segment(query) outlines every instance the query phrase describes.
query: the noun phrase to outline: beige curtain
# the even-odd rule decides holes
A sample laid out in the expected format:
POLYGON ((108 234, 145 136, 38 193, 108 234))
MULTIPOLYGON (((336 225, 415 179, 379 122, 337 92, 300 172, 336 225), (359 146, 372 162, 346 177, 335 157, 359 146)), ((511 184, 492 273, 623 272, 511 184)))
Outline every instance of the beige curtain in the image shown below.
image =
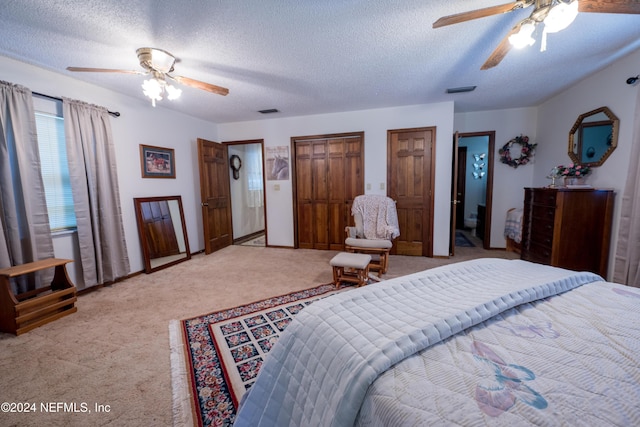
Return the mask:
POLYGON ((262 148, 261 144, 249 144, 244 146, 246 150, 245 153, 245 161, 246 165, 245 169, 246 183, 245 200, 248 207, 253 208, 262 208, 264 204, 264 194, 263 171, 262 148))
POLYGON ((72 191, 74 202, 81 259, 85 288, 110 282, 127 275, 130 270, 122 220, 115 155, 108 112, 105 108, 63 98, 63 112, 72 191))
MULTIPOLYGON (((40 170, 40 158, 38 148, 32 93, 28 88, 6 82, 0 80, 0 264, 0 268, 18 265, 54 256, 53 247, 46 204, 45 193, 40 170)), ((13 283, 13 292, 20 293, 40 286, 39 277, 34 277, 35 280, 23 280, 13 283)))
POLYGON ((629 172, 626 182, 621 207, 621 217, 615 259, 614 274, 613 281, 640 288, 640 170, 637 166, 640 161, 640 91, 638 91, 632 137, 632 148, 629 167, 629 172))

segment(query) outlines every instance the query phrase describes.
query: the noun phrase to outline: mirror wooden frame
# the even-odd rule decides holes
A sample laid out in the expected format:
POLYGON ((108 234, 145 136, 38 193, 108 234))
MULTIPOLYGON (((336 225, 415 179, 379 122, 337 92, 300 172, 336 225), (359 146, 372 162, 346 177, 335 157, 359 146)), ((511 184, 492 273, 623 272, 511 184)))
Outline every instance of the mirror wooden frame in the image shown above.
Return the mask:
POLYGON ((181 196, 166 196, 164 197, 156 197, 134 198, 135 210, 146 273, 150 273, 185 261, 191 258, 181 196))
POLYGON ((569 133, 568 154, 570 158, 575 164, 579 164, 584 166, 597 167, 601 166, 611 154, 617 146, 619 129, 619 119, 611 111, 608 107, 602 107, 583 114, 578 117, 574 125, 569 133), (596 161, 582 161, 580 154, 583 150, 583 137, 585 129, 599 126, 611 126, 610 142, 605 143, 608 147, 600 156, 596 161), (586 119, 599 114, 604 113, 609 120, 597 121, 590 121, 586 119))

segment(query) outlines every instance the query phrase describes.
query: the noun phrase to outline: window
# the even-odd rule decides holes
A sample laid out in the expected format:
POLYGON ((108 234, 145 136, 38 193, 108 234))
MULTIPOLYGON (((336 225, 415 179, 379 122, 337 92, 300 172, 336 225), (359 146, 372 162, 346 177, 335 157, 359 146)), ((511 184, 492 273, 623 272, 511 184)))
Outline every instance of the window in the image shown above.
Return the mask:
POLYGON ((248 190, 253 191, 262 191, 264 187, 263 181, 262 164, 262 152, 260 144, 254 144, 252 145, 247 145, 246 158, 246 163, 248 183, 248 190))
POLYGON ((51 231, 60 231, 76 228, 76 223, 67 158, 63 118, 58 114, 40 111, 36 111, 35 116, 42 175, 51 231))

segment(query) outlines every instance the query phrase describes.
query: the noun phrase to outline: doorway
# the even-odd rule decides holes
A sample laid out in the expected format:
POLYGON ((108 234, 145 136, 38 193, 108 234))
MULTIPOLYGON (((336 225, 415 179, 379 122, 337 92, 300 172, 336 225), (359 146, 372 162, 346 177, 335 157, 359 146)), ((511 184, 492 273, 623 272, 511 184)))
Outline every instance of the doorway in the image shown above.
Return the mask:
MULTIPOLYGON (((463 230, 480 239, 484 249, 490 249, 493 177, 495 138, 495 130, 486 132, 464 133, 458 134, 457 143, 453 143, 458 155, 457 174, 451 179, 456 179, 457 194, 451 209, 456 209, 455 221, 451 224, 453 237, 456 230, 463 230)), ((452 239, 451 246, 455 246, 455 239, 452 239)))
POLYGON ((229 160, 229 184, 230 190, 233 244, 238 245, 264 247, 267 243, 266 216, 266 203, 264 195, 264 184, 265 180, 264 167, 264 147, 263 140, 252 140, 225 142, 229 160))

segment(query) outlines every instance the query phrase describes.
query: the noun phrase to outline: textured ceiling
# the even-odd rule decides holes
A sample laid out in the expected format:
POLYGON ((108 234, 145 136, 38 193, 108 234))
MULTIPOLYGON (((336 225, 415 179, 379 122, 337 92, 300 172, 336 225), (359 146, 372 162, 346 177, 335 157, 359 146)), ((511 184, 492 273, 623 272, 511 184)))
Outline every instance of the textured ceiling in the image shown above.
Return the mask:
MULTIPOLYGON (((230 93, 225 97, 186 87, 179 101, 160 101, 160 106, 219 123, 449 101, 454 100, 456 112, 534 106, 623 56, 640 48, 640 15, 580 13, 569 29, 548 36, 548 50, 540 52, 540 31, 535 45, 523 50, 512 50, 497 67, 481 72, 480 67, 509 30, 532 12, 531 8, 435 29, 431 24, 440 17, 507 2, 503 0, 222 0, 212 1, 120 0, 0 0, 0 54, 142 99, 141 86, 144 76, 123 74, 73 73, 66 71, 67 66, 141 70, 135 52, 140 46, 166 49, 179 59, 174 73, 228 88, 230 93), (477 85, 472 93, 446 94, 446 88, 477 85), (276 107, 281 113, 262 115, 256 111, 276 107)), ((639 69, 629 70, 630 76, 639 73, 639 69)))

